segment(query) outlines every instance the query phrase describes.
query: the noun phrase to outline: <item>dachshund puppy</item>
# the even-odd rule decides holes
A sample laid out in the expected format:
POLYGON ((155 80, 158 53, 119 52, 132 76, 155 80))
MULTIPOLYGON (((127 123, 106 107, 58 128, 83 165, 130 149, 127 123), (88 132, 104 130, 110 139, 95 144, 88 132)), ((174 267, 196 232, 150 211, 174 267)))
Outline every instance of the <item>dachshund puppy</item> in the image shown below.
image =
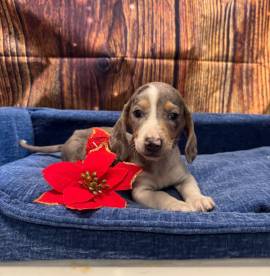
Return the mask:
MULTIPOLYGON (((185 157, 190 164, 195 158, 197 154, 197 142, 191 115, 178 90, 167 84, 158 82, 152 82, 138 88, 124 107, 120 117, 113 128, 102 128, 111 134, 110 143, 111 150, 117 154, 120 160, 133 162, 139 165, 143 168, 143 172, 137 177, 133 185, 132 196, 135 201, 147 207, 166 210, 187 212, 194 211, 209 211, 213 209, 215 204, 212 198, 207 196, 202 195, 195 179, 188 171, 184 163, 180 158, 180 152, 178 146, 178 141, 182 132, 185 131, 187 136, 187 140, 185 148, 185 157), (161 190, 170 186, 174 186, 181 195, 184 201, 177 199, 161 190)), ((24 141, 20 141, 21 146, 31 151, 47 152, 45 153, 61 151, 63 160, 72 161, 81 160, 85 158, 85 150, 88 137, 91 134, 92 128, 83 130, 76 130, 70 138, 62 145, 39 147, 29 145, 24 141)))

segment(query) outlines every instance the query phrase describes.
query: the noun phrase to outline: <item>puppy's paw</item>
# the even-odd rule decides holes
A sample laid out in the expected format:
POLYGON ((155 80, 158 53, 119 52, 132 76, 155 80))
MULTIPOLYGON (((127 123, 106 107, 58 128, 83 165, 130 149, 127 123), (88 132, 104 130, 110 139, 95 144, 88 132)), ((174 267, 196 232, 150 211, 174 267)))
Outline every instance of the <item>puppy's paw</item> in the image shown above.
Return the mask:
POLYGON ((213 199, 211 197, 200 195, 202 196, 200 196, 193 198, 187 200, 187 203, 192 206, 192 208, 196 211, 200 211, 205 212, 210 211, 215 208, 215 203, 213 199))
POLYGON ((166 207, 166 210, 171 211, 188 212, 193 212, 197 211, 193 208, 193 206, 184 202, 178 201, 180 202, 175 202, 170 204, 170 205, 166 207))

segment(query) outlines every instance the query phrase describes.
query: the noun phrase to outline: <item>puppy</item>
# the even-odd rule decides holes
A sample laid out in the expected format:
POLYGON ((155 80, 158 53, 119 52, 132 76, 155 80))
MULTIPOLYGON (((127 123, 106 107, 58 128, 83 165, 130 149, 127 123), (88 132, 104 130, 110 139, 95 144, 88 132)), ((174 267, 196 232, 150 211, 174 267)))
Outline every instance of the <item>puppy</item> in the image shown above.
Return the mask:
MULTIPOLYGON (((125 105, 120 117, 113 128, 103 128, 111 134, 109 145, 112 151, 118 155, 119 159, 136 163, 142 167, 143 171, 136 179, 133 185, 132 196, 135 201, 147 207, 166 210, 187 212, 194 211, 209 211, 213 209, 215 205, 213 199, 202 194, 195 179, 188 171, 184 163, 180 158, 180 152, 177 144, 181 134, 184 130, 187 136, 187 140, 185 148, 185 157, 190 164, 195 158, 197 153, 197 142, 191 115, 179 92, 171 86, 167 84, 158 82, 151 82, 137 89, 130 99, 125 105), (174 186, 181 195, 184 201, 175 198, 161 190, 170 186, 174 186)), ((88 137, 91 134, 92 128, 83 130, 76 130, 70 138, 62 145, 39 147, 29 145, 24 141, 20 141, 21 146, 31 151, 47 152, 45 153, 61 151, 62 159, 68 161, 75 161, 84 159, 86 154, 85 150, 88 137)))

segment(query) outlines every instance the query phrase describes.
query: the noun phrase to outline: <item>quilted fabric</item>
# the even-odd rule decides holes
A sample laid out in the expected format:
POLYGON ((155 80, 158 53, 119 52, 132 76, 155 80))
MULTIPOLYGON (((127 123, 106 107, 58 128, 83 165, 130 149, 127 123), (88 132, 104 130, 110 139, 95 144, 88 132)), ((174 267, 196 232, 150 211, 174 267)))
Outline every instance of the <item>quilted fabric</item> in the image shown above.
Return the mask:
MULTIPOLYGON (((221 115, 205 115, 199 114, 195 116, 196 128, 202 152, 189 168, 198 181, 203 192, 213 197, 217 205, 216 209, 209 213, 192 213, 170 212, 145 208, 132 201, 129 192, 121 193, 129 202, 127 209, 116 209, 106 208, 95 211, 83 212, 70 211, 61 206, 49 206, 33 203, 34 199, 49 188, 41 176, 41 170, 49 164, 60 161, 59 154, 32 154, 0 166, 0 240, 0 260, 58 259, 69 258, 172 259, 187 258, 250 257, 270 257, 270 173, 269 116, 221 115), (241 141, 240 150, 227 151, 235 147, 231 134, 238 138, 236 145, 241 141), (229 135, 222 138, 218 130, 223 124, 223 131, 229 135)), ((50 143, 58 142, 77 127, 89 127, 93 123, 98 125, 105 124, 111 125, 117 117, 117 113, 76 111, 67 111, 43 110, 30 110, 36 144, 46 143, 46 137, 51 138, 50 143), (64 134, 60 135, 61 123, 64 134)), ((172 187, 165 191, 179 197, 172 187)))

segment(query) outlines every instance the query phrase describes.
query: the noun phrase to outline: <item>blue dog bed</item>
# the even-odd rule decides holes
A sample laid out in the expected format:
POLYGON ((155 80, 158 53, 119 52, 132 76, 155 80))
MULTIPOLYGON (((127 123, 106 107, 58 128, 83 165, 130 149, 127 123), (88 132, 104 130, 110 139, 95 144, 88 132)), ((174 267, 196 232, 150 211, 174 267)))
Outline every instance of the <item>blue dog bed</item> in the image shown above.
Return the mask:
MULTIPOLYGON (((69 110, 0 108, 0 230, 0 260, 15 260, 104 258, 109 259, 179 259, 235 257, 270 257, 270 116, 215 114, 195 114, 194 119, 198 142, 199 155, 189 168, 198 181, 204 194, 212 196, 217 204, 216 209, 209 213, 192 213, 170 212, 144 208, 131 200, 129 191, 123 194, 127 199, 129 204, 127 209, 116 209, 106 208, 95 211, 83 212, 70 211, 61 206, 49 206, 38 204, 32 201, 49 188, 42 177, 41 172, 44 167, 59 160, 59 154, 30 154, 18 146, 18 139, 24 139, 36 145, 48 145, 62 143, 70 136, 75 129, 86 128, 93 126, 112 126, 119 116, 119 112, 73 111, 69 110)), ((166 191, 177 197, 177 193, 172 188, 166 191)))

